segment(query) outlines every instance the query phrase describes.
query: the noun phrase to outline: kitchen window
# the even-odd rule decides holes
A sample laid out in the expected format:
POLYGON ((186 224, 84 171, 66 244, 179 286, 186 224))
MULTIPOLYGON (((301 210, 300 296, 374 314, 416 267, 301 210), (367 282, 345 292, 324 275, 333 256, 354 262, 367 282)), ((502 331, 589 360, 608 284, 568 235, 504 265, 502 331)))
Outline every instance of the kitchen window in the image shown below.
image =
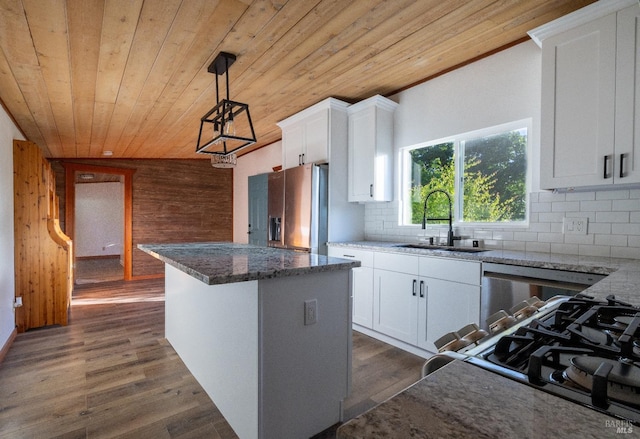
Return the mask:
MULTIPOLYGON (((525 225, 528 217, 527 212, 528 175, 527 171, 528 137, 531 121, 524 120, 459 135, 401 149, 402 177, 402 225, 417 225, 422 223, 424 200, 427 194, 434 189, 441 189, 452 195, 454 222, 469 225, 477 224, 488 225, 525 225)), ((449 208, 446 196, 435 192, 429 199, 428 218, 447 218, 449 208)), ((429 224, 438 222, 430 220, 429 224)))

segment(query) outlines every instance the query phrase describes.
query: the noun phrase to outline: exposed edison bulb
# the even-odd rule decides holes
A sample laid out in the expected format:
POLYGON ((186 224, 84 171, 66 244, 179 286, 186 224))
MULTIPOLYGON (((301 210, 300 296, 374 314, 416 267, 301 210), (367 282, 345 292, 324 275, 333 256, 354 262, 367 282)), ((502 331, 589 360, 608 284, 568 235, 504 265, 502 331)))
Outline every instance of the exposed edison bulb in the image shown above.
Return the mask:
POLYGON ((235 125, 234 121, 232 117, 230 117, 225 123, 223 132, 225 136, 235 136, 236 134, 235 125))
POLYGON ((212 124, 213 126, 212 139, 216 139, 215 143, 218 143, 220 139, 217 139, 218 137, 220 136, 219 125, 218 123, 214 123, 212 124))

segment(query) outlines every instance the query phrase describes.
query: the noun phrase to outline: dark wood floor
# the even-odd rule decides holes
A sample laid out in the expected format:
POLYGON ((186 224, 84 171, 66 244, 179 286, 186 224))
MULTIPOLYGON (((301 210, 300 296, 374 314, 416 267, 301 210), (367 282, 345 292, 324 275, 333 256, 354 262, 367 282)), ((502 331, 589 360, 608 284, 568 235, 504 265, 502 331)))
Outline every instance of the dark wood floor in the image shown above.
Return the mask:
MULTIPOLYGON (((200 438, 225 439, 237 437, 213 403, 189 372, 164 337, 164 285, 162 279, 141 281, 100 283, 75 286, 70 326, 39 329, 18 335, 0 368, 0 438, 137 438, 200 438)), ((353 393, 344 404, 347 417, 353 417, 391 396, 419 379, 422 359, 360 334, 354 332, 353 367, 353 393)), ((330 429, 320 437, 332 437, 334 429, 330 429)))
POLYGON ((76 284, 81 284, 105 282, 115 281, 124 279, 124 268, 120 263, 120 258, 117 256, 113 257, 79 258, 75 261, 74 279, 76 284))

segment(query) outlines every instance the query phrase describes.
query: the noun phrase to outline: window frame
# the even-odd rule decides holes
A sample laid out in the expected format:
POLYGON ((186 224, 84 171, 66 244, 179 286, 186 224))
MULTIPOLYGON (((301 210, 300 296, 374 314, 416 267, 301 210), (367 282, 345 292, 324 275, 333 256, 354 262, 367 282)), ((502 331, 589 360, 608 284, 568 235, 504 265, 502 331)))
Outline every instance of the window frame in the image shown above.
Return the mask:
MULTIPOLYGON (((400 201, 398 223, 402 227, 421 227, 421 224, 411 224, 411 203, 408 198, 411 186, 411 156, 409 152, 413 150, 445 143, 453 142, 453 157, 455 173, 454 189, 455 193, 451 194, 453 206, 453 225, 457 227, 498 228, 528 228, 530 219, 530 195, 532 184, 532 118, 527 118, 446 137, 399 148, 399 156, 400 162, 399 171, 399 197, 400 201), (484 137, 501 134, 525 128, 527 133, 526 142, 525 199, 525 217, 524 221, 498 222, 469 222, 461 221, 461 215, 463 204, 463 197, 459 196, 461 186, 463 182, 464 160, 464 150, 461 143, 484 137)), ((444 226, 434 224, 430 226, 444 226)))

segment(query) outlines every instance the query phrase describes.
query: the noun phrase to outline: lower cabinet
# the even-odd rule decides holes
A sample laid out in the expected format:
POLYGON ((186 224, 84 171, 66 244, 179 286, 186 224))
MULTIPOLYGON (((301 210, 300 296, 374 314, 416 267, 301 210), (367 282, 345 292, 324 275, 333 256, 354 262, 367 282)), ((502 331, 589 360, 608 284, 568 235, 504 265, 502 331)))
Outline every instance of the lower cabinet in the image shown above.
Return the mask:
POLYGON ((469 323, 478 323, 480 311, 480 286, 464 284, 445 280, 429 278, 420 278, 421 286, 425 296, 419 305, 418 346, 423 349, 433 352, 437 350, 433 342, 447 333, 458 330, 469 323))
POLYGON ((424 350, 436 352, 434 341, 449 332, 455 331, 470 323, 478 323, 480 315, 481 270, 479 262, 436 257, 414 256, 386 253, 374 253, 373 329, 380 333, 424 350))
POLYGON ((352 269, 352 321, 356 324, 371 329, 373 328, 373 293, 374 289, 373 262, 373 252, 369 251, 356 249, 335 247, 329 246, 328 252, 328 256, 349 259, 359 260, 361 263, 361 267, 352 269))
POLYGON ((380 269, 374 269, 374 314, 373 329, 384 334, 410 344, 416 344, 417 339, 418 319, 417 307, 418 301, 418 276, 409 274, 396 272, 380 269))
POLYGON ((329 256, 360 260, 362 266, 352 270, 353 290, 353 323, 371 330, 366 333, 372 336, 379 334, 385 335, 384 341, 392 342, 396 340, 410 346, 426 351, 436 352, 434 341, 449 332, 455 331, 470 323, 480 323, 481 262, 447 258, 380 252, 329 246, 329 256))
POLYGON ((374 288, 373 281, 373 268, 361 266, 357 268, 353 269, 353 312, 352 319, 354 323, 370 329, 373 327, 373 292, 374 288))

